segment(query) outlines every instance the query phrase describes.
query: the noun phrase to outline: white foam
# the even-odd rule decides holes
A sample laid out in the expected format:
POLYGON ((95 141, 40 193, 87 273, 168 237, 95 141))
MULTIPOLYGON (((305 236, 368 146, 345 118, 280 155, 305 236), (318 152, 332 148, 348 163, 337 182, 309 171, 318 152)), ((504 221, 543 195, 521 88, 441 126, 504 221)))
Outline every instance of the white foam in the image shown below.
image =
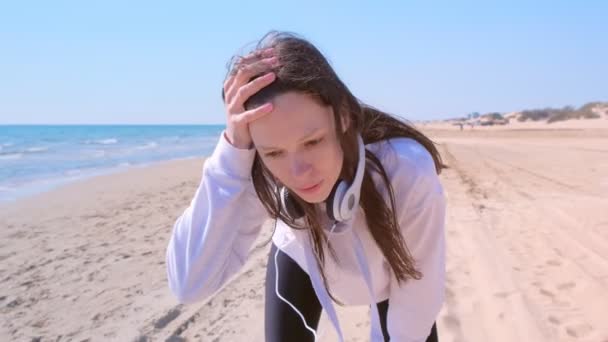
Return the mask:
POLYGON ((35 153, 47 151, 49 149, 46 147, 31 147, 26 149, 25 152, 31 153, 35 153))
POLYGON ((140 146, 135 147, 136 150, 140 150, 151 149, 159 146, 158 145, 156 142, 148 142, 147 144, 140 146))
POLYGON ((109 138, 111 139, 107 139, 97 140, 96 143, 103 144, 103 145, 116 144, 118 141, 118 139, 114 138, 109 138))
POLYGON ((89 140, 85 141, 85 144, 92 144, 109 145, 118 143, 118 139, 114 138, 110 138, 106 139, 94 140, 89 140))
POLYGON ((0 160, 14 160, 22 158, 23 155, 20 153, 12 153, 10 154, 0 155, 0 160))

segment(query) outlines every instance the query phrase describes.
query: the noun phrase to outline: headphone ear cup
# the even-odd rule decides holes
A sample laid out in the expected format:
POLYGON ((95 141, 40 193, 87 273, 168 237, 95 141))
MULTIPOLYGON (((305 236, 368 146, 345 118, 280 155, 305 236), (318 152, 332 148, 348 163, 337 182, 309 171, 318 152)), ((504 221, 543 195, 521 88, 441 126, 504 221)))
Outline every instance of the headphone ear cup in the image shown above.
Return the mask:
POLYGON ((332 219, 338 221, 343 221, 344 219, 341 210, 341 205, 344 199, 344 196, 348 188, 348 184, 344 181, 340 180, 336 185, 331 200, 331 202, 327 202, 328 208, 327 206, 327 211, 332 219))
POLYGON ((294 220, 298 219, 304 216, 304 211, 292 196, 287 188, 282 186, 280 192, 281 205, 286 215, 294 220))
POLYGON ((340 206, 340 211, 341 217, 345 220, 350 219, 353 215, 355 204, 358 203, 358 200, 355 193, 352 191, 347 191, 342 202, 340 206))
POLYGON ((334 186, 331 191, 326 200, 326 213, 328 217, 332 220, 338 220, 338 219, 334 214, 334 198, 340 182, 339 180, 334 186))

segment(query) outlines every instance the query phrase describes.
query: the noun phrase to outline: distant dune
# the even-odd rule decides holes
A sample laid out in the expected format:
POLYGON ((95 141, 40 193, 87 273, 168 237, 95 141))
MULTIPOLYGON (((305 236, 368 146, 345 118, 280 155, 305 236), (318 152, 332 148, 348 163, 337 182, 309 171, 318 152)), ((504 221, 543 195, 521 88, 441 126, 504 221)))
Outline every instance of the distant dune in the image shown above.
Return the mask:
POLYGON ((569 106, 559 109, 550 108, 526 110, 501 114, 503 113, 493 112, 480 115, 476 113, 465 117, 431 121, 416 121, 415 124, 421 127, 433 129, 472 129, 477 128, 510 129, 581 129, 608 128, 608 102, 592 102, 584 105, 577 109, 569 106))

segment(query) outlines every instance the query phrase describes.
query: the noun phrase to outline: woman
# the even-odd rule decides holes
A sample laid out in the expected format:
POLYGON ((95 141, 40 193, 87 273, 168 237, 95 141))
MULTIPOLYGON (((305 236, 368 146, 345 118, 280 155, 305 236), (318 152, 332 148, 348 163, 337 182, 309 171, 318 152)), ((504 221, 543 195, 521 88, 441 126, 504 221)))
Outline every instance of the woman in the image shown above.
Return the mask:
POLYGON ((190 205, 176 221, 167 251, 167 270, 169 286, 181 303, 200 301, 213 294, 245 263, 248 253, 264 222, 271 217, 276 223, 266 276, 265 331, 267 341, 314 341, 321 310, 325 310, 341 341, 344 337, 333 305, 371 305, 371 341, 437 341, 435 321, 444 300, 445 250, 444 230, 445 198, 437 175, 444 166, 434 144, 420 132, 400 120, 360 102, 341 81, 321 53, 310 43, 292 34, 272 32, 261 39, 254 52, 232 63, 222 93, 226 105, 227 125, 213 153, 205 162, 201 183, 190 205))

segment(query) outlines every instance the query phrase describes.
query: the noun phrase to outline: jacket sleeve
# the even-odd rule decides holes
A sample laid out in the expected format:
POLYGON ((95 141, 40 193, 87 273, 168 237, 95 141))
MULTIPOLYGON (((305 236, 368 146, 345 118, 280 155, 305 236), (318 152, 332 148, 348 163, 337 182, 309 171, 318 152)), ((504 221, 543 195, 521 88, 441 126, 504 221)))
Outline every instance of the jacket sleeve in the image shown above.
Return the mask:
POLYGON ((391 341, 408 342, 424 342, 430 334, 432 327, 443 305, 445 293, 445 220, 446 202, 442 186, 436 173, 432 157, 420 144, 410 142, 404 144, 400 142, 396 170, 392 179, 396 202, 397 218, 406 244, 415 262, 416 269, 422 273, 422 279, 409 279, 398 284, 393 274, 391 277, 387 326, 391 341))
POLYGON ((244 150, 237 148, 228 143, 223 132, 213 153, 204 163, 201 181, 190 204, 175 222, 166 252, 166 266, 169 288, 181 303, 190 303, 205 299, 221 288, 223 284, 243 266, 264 222, 268 216, 261 202, 255 193, 250 174, 255 154, 255 149, 244 150))

